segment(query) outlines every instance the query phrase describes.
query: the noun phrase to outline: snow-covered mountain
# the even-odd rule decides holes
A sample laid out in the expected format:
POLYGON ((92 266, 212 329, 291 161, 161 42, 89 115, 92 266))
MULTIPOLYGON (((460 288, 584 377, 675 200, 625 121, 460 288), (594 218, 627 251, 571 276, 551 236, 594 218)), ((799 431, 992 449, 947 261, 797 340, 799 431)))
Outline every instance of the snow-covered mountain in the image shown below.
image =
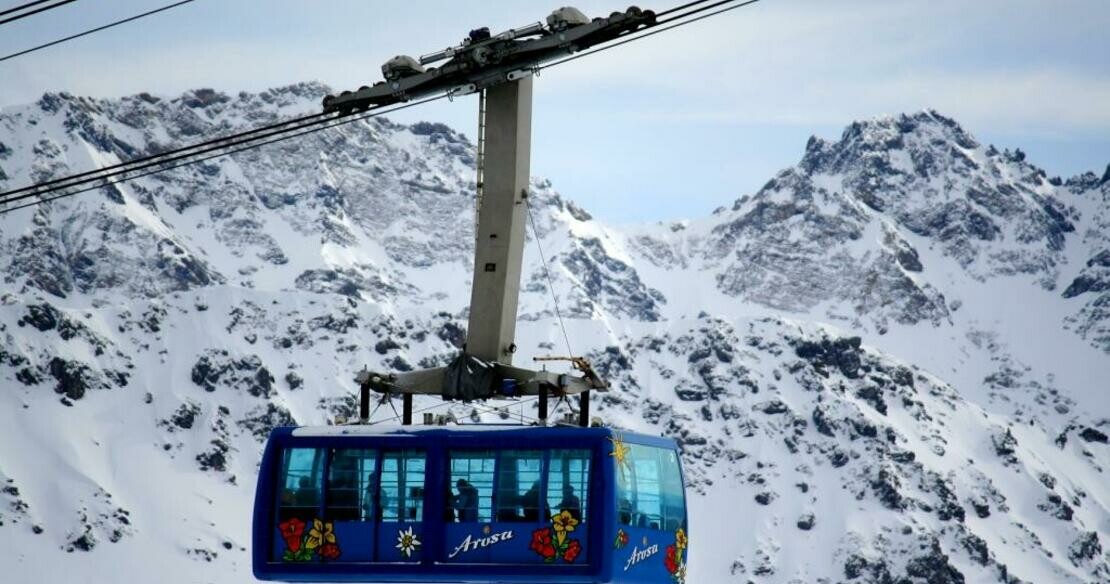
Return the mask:
MULTIPOLYGON (((517 362, 565 349, 538 251, 543 246, 574 353, 587 355, 615 389, 598 400, 599 414, 615 425, 674 436, 682 445, 692 499, 690 582, 1110 582, 1110 200, 1110 171, 1063 180, 1048 177, 1021 153, 983 145, 952 120, 930 111, 852 123, 836 143, 812 138, 800 163, 708 217, 622 230, 600 223, 542 179, 533 179, 531 201, 538 228, 526 248, 517 362)), ((250 506, 261 444, 274 424, 324 424, 354 408, 352 376, 364 366, 402 370, 441 364, 454 355, 464 334, 473 233, 474 147, 465 136, 440 124, 400 125, 378 118, 0 216, 0 560, 10 581, 249 581, 250 506)), ((48 93, 35 104, 0 111, 0 189, 5 190, 316 110, 325 86, 304 83, 256 94, 196 90, 172 99, 143 94, 110 101, 48 93)), ((494 420, 486 405, 453 404, 460 415, 494 420)))

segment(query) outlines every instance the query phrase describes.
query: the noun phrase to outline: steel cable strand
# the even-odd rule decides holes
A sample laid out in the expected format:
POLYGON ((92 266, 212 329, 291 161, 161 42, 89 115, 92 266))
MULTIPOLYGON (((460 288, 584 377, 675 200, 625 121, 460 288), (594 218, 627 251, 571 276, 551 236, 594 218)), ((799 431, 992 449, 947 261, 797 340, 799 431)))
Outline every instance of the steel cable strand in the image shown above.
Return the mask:
POLYGON ((97 180, 103 178, 95 175, 187 152, 201 148, 246 137, 299 123, 325 118, 331 114, 319 113, 286 120, 235 134, 215 138, 202 142, 117 163, 103 167, 23 187, 0 193, 0 203, 11 199, 7 198, 17 194, 33 191, 45 193, 50 191, 39 191, 44 187, 59 185, 63 183, 74 183, 65 185, 60 188, 67 188, 78 185, 89 180, 97 180))
MULTIPOLYGON (((55 4, 43 7, 1 20, 0 25, 16 21, 46 11, 51 10, 76 1, 77 0, 62 0, 55 4)), ((34 2, 0 12, 0 16, 8 14, 46 2, 47 0, 41 0, 34 2)))
POLYGON ((169 5, 134 16, 63 38, 2 57, 0 57, 0 62, 8 60, 53 46, 123 24, 165 11, 195 1, 193 0, 183 0, 180 2, 169 5))
MULTIPOLYGON (((106 187, 200 163, 212 159, 226 156, 314 133, 347 124, 383 115, 432 101, 445 98, 447 95, 440 95, 389 109, 384 111, 372 111, 366 114, 344 118, 330 125, 318 126, 296 133, 253 144, 249 144, 240 148, 214 154, 193 160, 189 160, 166 168, 158 168, 132 176, 128 176, 114 181, 47 198, 0 210, 0 215, 36 205, 61 199, 106 187)), ((0 201, 1 206, 7 201, 0 201)))

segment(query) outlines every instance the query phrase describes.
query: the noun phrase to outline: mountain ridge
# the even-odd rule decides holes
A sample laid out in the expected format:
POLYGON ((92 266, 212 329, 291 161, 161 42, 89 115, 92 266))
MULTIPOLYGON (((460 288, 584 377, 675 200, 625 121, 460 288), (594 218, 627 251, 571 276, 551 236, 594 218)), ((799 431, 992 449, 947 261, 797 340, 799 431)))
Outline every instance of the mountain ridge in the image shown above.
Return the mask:
MULTIPOLYGON (((954 120, 928 111, 852 123, 837 142, 812 138, 800 163, 707 218, 617 229, 593 218, 541 178, 532 179, 530 201, 537 231, 529 230, 521 297, 518 362, 563 348, 550 296, 558 298, 573 352, 586 355, 617 390, 598 397, 598 412, 619 427, 673 436, 681 446, 691 494, 691 581, 941 582, 1096 581, 1109 577, 1110 498, 1103 488, 1110 414, 1103 392, 1110 350, 1109 182, 1092 173, 1056 182, 1016 153, 981 145, 954 120), (537 235, 550 268, 550 282, 538 259, 537 235)), ((364 366, 399 370, 443 364, 457 351, 464 336, 473 232, 473 146, 462 134, 436 123, 404 125, 378 119, 0 216, 0 263, 6 287, 0 298, 0 465, 2 530, 12 530, 14 574, 48 579, 127 568, 141 580, 170 568, 184 580, 242 580, 249 572, 249 505, 257 456, 268 427, 295 422, 321 424, 353 413, 352 374, 364 366)), ((315 110, 323 85, 308 83, 252 94, 197 90, 169 99, 142 94, 112 101, 52 94, 20 111, 0 110, 0 188, 6 189, 315 110)), ((459 418, 492 420, 517 414, 454 403, 459 418)))

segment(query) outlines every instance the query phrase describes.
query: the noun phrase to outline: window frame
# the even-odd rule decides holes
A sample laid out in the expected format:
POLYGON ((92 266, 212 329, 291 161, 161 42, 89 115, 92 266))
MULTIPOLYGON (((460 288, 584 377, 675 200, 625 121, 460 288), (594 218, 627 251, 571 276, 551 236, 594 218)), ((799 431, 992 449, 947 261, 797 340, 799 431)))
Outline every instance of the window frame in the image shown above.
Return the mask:
POLYGON ((683 471, 679 454, 672 449, 646 444, 631 442, 624 445, 628 448, 626 477, 623 482, 620 478, 622 472, 615 459, 612 464, 615 478, 615 502, 614 509, 616 521, 620 526, 666 532, 679 528, 686 529, 688 520, 688 503, 685 496, 683 471), (657 506, 658 510, 657 523, 651 520, 657 516, 640 509, 640 478, 636 468, 637 461, 655 463, 657 475, 652 480, 655 484, 654 493, 650 494, 649 499, 656 498, 652 511, 657 506), (621 517, 622 512, 621 507, 622 500, 628 500, 631 506, 627 524, 621 517), (676 493, 682 507, 676 507, 667 503, 674 503, 676 493), (669 492, 674 485, 678 486, 678 493, 669 492), (640 518, 644 518, 644 525, 639 524, 640 518), (676 517, 671 517, 673 510, 676 517), (677 517, 679 510, 682 517, 677 517))

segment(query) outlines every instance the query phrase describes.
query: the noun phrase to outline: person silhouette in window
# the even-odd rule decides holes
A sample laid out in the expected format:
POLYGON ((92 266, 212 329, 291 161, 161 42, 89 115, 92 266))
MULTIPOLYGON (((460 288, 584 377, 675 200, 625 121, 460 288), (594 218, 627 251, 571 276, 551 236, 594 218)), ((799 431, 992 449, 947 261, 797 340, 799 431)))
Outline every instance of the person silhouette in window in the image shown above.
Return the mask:
POLYGON ((383 516, 383 511, 388 505, 387 498, 380 484, 380 478, 375 474, 370 474, 367 478, 366 492, 363 499, 362 506, 363 517, 367 520, 381 521, 383 516), (373 505, 377 499, 377 506, 373 505))
POLYGON ((623 496, 619 499, 618 506, 618 510, 619 522, 624 525, 632 525, 633 506, 630 500, 623 496))
POLYGON ((299 480, 299 487, 295 496, 295 502, 297 507, 313 507, 317 506, 317 494, 316 489, 313 484, 312 478, 308 476, 302 476, 299 480))
POLYGON ((541 510, 543 505, 542 500, 542 494, 539 480, 535 481, 527 492, 520 497, 521 504, 523 508, 523 517, 525 522, 536 522, 540 521, 541 510))
POLYGON ((445 482, 445 503, 443 517, 444 522, 454 522, 457 520, 455 507, 456 499, 451 489, 449 482, 445 482))
POLYGON ((458 515, 458 522, 476 522, 478 519, 478 493, 477 489, 464 479, 458 479, 456 486, 459 493, 455 498, 454 505, 458 515))
POLYGON ((563 497, 558 506, 561 511, 568 511, 576 520, 581 521, 582 517, 580 500, 575 494, 573 487, 569 484, 563 484, 563 497))

